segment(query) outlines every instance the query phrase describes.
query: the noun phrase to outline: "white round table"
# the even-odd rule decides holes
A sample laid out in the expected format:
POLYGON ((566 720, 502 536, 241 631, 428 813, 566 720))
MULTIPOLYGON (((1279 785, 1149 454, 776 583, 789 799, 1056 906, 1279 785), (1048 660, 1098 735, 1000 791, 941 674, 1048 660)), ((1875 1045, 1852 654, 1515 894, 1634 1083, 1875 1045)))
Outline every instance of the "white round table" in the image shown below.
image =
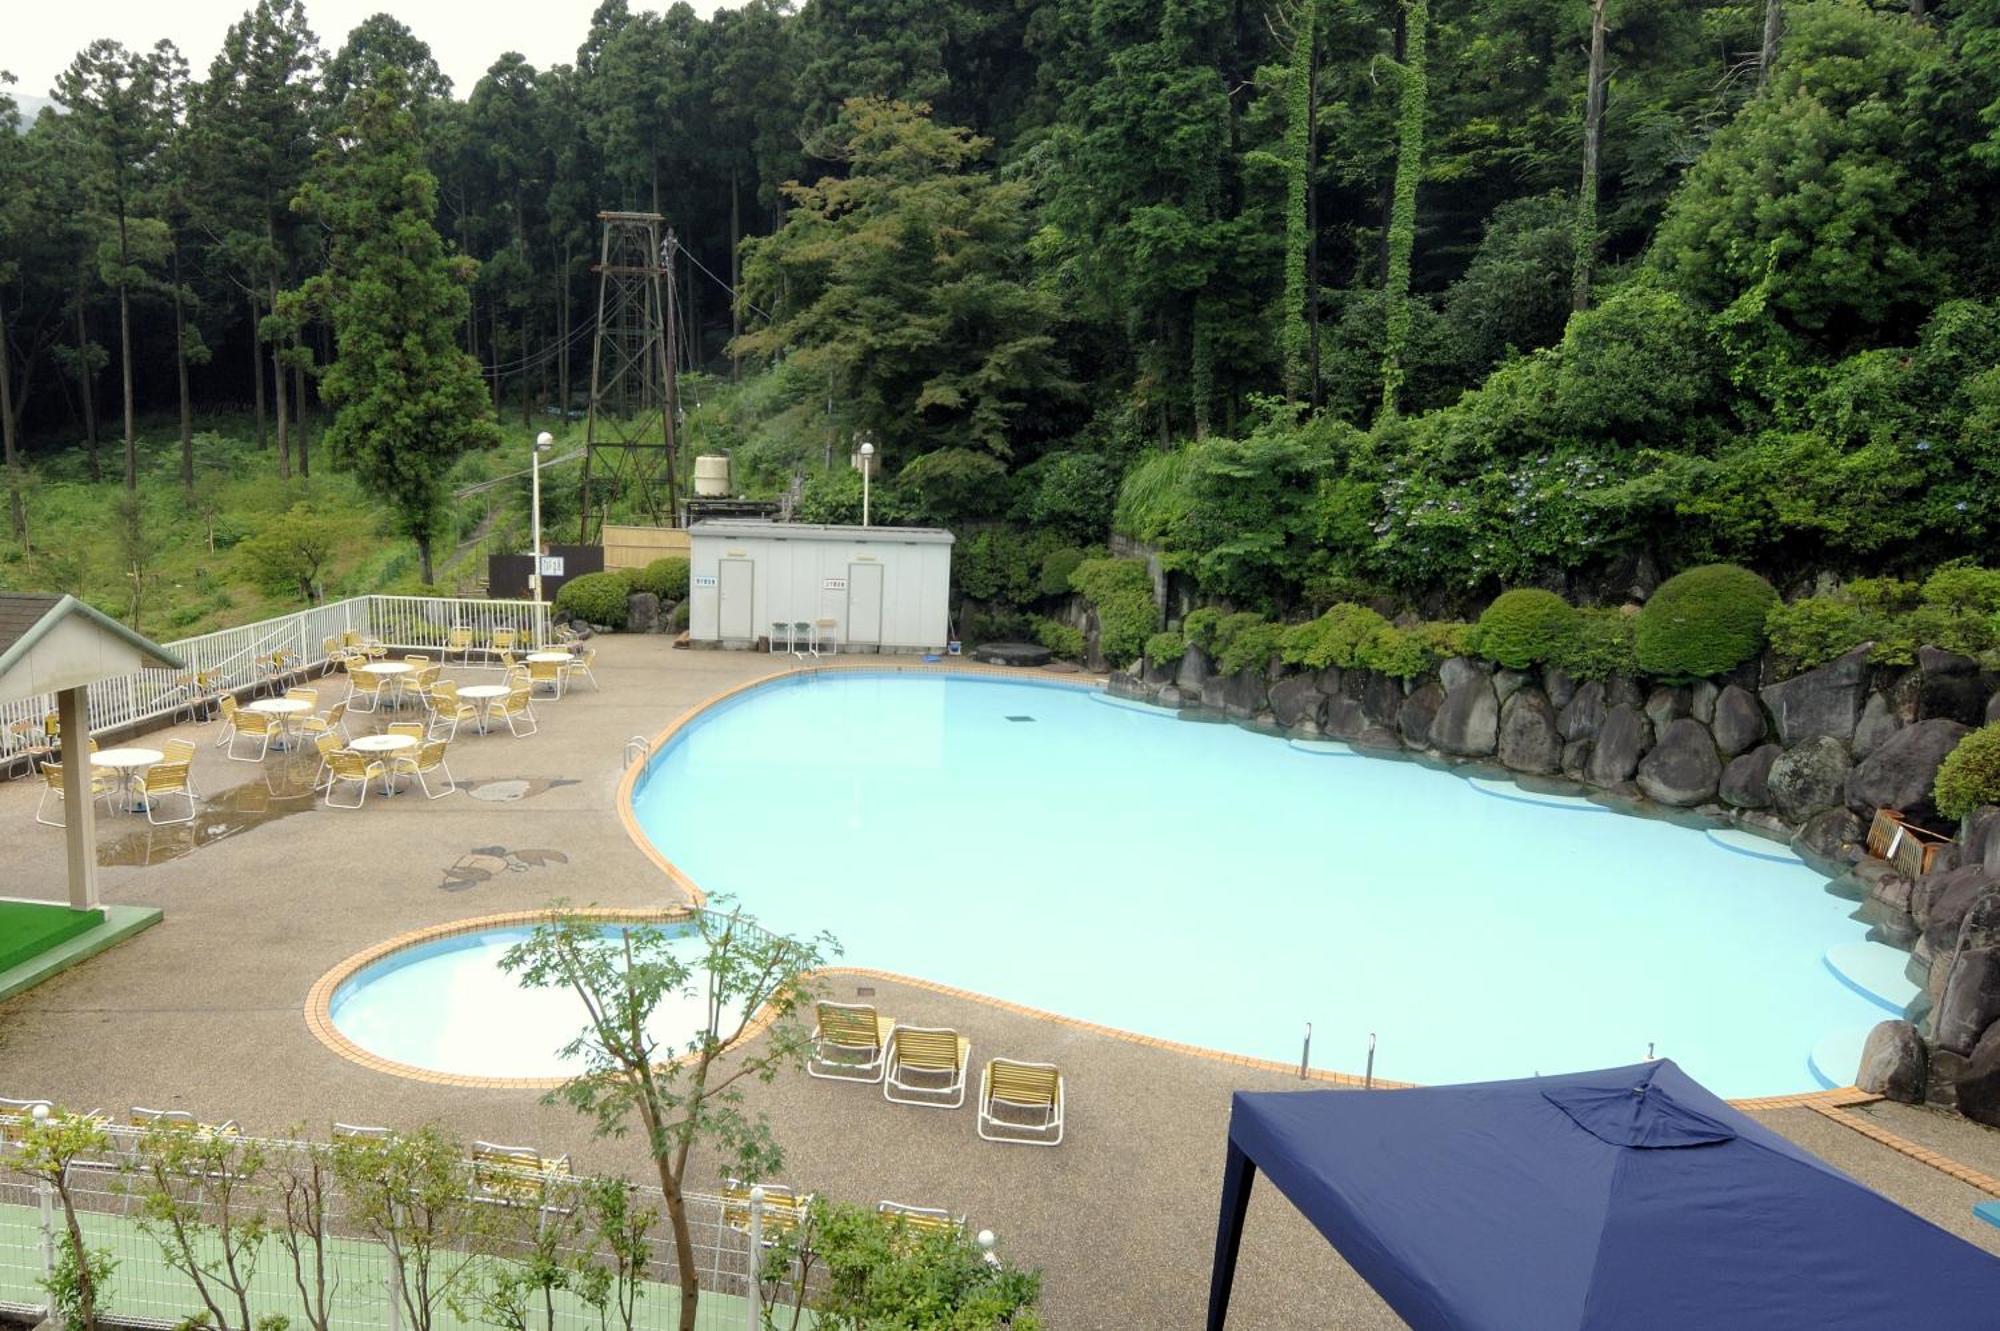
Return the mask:
POLYGON ((459 698, 474 702, 479 708, 479 730, 482 735, 487 732, 487 716, 493 701, 506 696, 512 691, 510 685, 500 684, 462 686, 458 691, 459 698))
POLYGON ((141 807, 136 800, 135 783, 141 771, 165 759, 162 751, 141 747, 125 747, 99 751, 89 755, 92 767, 101 767, 116 773, 125 796, 124 807, 127 812, 138 811, 141 807))
POLYGON ((393 688, 393 705, 401 708, 404 676, 414 673, 417 667, 407 662, 392 662, 382 661, 359 667, 359 672, 371 674, 378 681, 378 686, 389 686, 393 688))
POLYGON ((568 662, 573 660, 572 654, 566 651, 561 651, 549 649, 532 652, 525 657, 526 661, 531 663, 544 662, 568 662))
POLYGON ((281 697, 257 700, 245 705, 242 709, 276 717, 280 724, 280 736, 274 747, 284 750, 290 747, 286 740, 293 734, 291 724, 296 718, 313 710, 314 704, 301 700, 281 697))
MULTIPOLYGON (((391 755, 417 747, 418 741, 415 737, 401 734, 379 734, 356 737, 348 747, 357 752, 372 755, 391 755)), ((392 784, 387 766, 385 764, 383 793, 388 796, 397 793, 392 784)))

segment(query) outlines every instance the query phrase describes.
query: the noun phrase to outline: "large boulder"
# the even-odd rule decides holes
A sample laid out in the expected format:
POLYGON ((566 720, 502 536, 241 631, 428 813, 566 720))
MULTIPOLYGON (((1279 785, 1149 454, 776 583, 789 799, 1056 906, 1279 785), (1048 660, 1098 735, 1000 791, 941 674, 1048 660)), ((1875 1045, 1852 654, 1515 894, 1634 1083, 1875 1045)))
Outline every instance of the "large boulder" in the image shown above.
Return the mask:
POLYGON ((1559 711, 1569 703, 1576 691, 1577 683, 1568 670, 1562 667, 1551 665, 1543 670, 1543 688, 1551 704, 1559 711))
POLYGON ((1973 864, 1922 875, 1913 883, 1910 911, 1918 926, 1924 929, 1934 949, 1947 951, 1954 946, 1963 923, 1975 903, 1995 888, 1995 880, 1981 864, 1973 864))
POLYGON ((1829 737, 1845 745, 1850 743, 1863 706, 1870 669, 1868 659, 1873 644, 1865 644, 1830 662, 1793 678, 1762 688, 1761 699, 1774 720, 1779 740, 1789 748, 1815 738, 1829 737))
POLYGON ((1721 690, 1713 681, 1703 680, 1693 685, 1690 691, 1691 705, 1690 715, 1707 725, 1712 725, 1715 709, 1721 690))
POLYGON ((651 592, 631 592, 627 598, 626 632, 644 634, 660 631, 661 623, 661 601, 658 595, 651 592))
POLYGON ((1265 709, 1269 703, 1268 676, 1264 667, 1252 666, 1237 671, 1221 678, 1221 694, 1222 708, 1229 716, 1240 719, 1249 719, 1265 709))
POLYGON ((1352 698, 1337 697, 1326 700, 1320 724, 1323 734, 1336 739, 1351 740, 1372 723, 1361 702, 1352 698))
POLYGON ((1441 662, 1438 671, 1439 681, 1448 694, 1479 679, 1486 679, 1493 667, 1468 657, 1453 657, 1441 662))
POLYGON ((1596 736, 1606 717, 1605 688, 1600 680, 1588 680, 1577 686, 1568 702, 1562 706, 1558 715, 1559 732, 1565 741, 1591 740, 1596 736))
POLYGON ((1269 687, 1270 708, 1278 724, 1289 729, 1308 724, 1318 727, 1326 702, 1324 696, 1319 692, 1313 674, 1287 675, 1269 687))
POLYGON ((1867 1038, 1853 1084, 1863 1092, 1906 1103, 1922 1103, 1928 1053, 1914 1025, 1906 1021, 1888 1019, 1874 1027, 1867 1038))
POLYGON ((1869 694, 1856 727, 1852 750, 1857 759, 1865 757, 1878 748, 1904 726, 1904 719, 1899 715, 1885 693, 1878 691, 1869 694))
POLYGON ((1978 660, 1931 646, 1918 648, 1918 668, 1921 676, 1918 715, 1923 718, 1945 718, 1972 726, 1982 723, 1990 689, 1983 677, 1978 660))
POLYGON ((1844 742, 1822 734, 1791 747, 1772 764, 1767 780, 1772 802, 1784 820, 1796 824, 1803 823, 1817 811, 1844 804, 1845 781, 1851 766, 1844 742))
POLYGON ((1739 808, 1758 809, 1767 807, 1771 801, 1768 779, 1772 766, 1784 750, 1776 744, 1764 744, 1729 761, 1718 783, 1718 795, 1723 802, 1739 808))
POLYGON ((1188 645, 1185 650, 1174 683, 1184 696, 1192 699, 1200 697, 1211 673, 1212 664, 1207 653, 1200 646, 1188 645))
POLYGON ((1732 684, 1723 689, 1715 700, 1711 730, 1720 753, 1731 757, 1743 753, 1764 739, 1768 729, 1764 711, 1756 696, 1738 685, 1732 684))
POLYGON ((1359 696, 1367 715, 1372 723, 1380 726, 1391 727, 1395 725, 1405 695, 1401 682, 1394 677, 1378 672, 1361 672, 1364 677, 1359 696))
POLYGON ((1523 687, 1533 682, 1534 677, 1530 672, 1511 669, 1499 669, 1493 676, 1493 686, 1497 697, 1503 706, 1512 695, 1523 687))
POLYGON ((1716 796, 1723 765, 1706 726, 1689 716, 1669 721, 1637 769, 1636 780, 1641 790, 1652 800, 1672 806, 1691 807, 1708 802, 1716 796))
POLYGON ((1637 706, 1629 703, 1622 703, 1610 709, 1594 741, 1591 755, 1585 766, 1584 780, 1601 787, 1612 787, 1624 784, 1632 779, 1652 740, 1651 725, 1637 706))
POLYGON ((1837 876, 1840 863, 1848 859, 1862 836, 1862 824, 1852 813, 1842 806, 1822 810, 1803 821, 1792 843, 1793 849, 1830 876, 1837 876))
POLYGON ((1548 774, 1560 770, 1563 743, 1557 730, 1556 715, 1550 700, 1536 687, 1524 687, 1515 692, 1502 703, 1497 751, 1500 763, 1516 771, 1548 774))
POLYGON ((2000 1016, 2000 951, 1988 948, 1962 950, 1952 961, 1939 1003, 1933 1017, 1933 1040, 1937 1047, 1968 1056, 1986 1031, 2000 1016))
POLYGON ((1648 695, 1643 707, 1648 720, 1652 723, 1657 733, 1663 732, 1672 721, 1692 715, 1692 690, 1686 686, 1662 686, 1656 688, 1648 695))
POLYGON ((1895 732, 1847 776, 1845 787, 1848 806, 1867 816, 1879 808, 1890 808, 1925 823, 1938 816, 1932 797, 1932 787, 1938 771, 1947 754, 1969 730, 1965 725, 1951 719, 1931 718, 1895 732))
POLYGON ((1411 748, 1420 749, 1429 747, 1433 721, 1444 701, 1444 691, 1434 682, 1426 682, 1405 699, 1398 712, 1396 724, 1404 744, 1411 748))
POLYGON ((1955 1080, 1957 1109, 1964 1115, 1989 1126, 2000 1127, 2000 1022, 1996 1022, 1982 1034, 1955 1080))
POLYGON ((1480 673, 1447 690, 1443 702, 1430 726, 1431 745, 1446 753, 1461 756, 1485 756, 1493 753, 1497 742, 1499 719, 1499 703, 1490 678, 1480 673))

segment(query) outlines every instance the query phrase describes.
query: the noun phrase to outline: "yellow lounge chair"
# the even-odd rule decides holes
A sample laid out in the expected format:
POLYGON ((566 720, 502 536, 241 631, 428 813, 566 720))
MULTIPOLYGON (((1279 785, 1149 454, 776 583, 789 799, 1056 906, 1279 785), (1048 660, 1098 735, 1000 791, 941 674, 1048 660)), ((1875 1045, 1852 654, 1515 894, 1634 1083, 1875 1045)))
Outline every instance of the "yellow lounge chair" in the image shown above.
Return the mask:
POLYGON ((469 1151, 475 1187, 484 1199, 514 1202, 538 1200, 551 1180, 571 1177, 571 1164, 567 1154, 552 1158, 543 1157, 533 1147, 515 1147, 477 1140, 469 1151))
POLYGON ((877 1213, 899 1222, 909 1235, 920 1237, 936 1234, 959 1235, 965 1232, 965 1216, 955 1216, 943 1208, 922 1207, 888 1200, 878 1202, 877 1213))
POLYGON ((857 1081, 874 1085, 883 1079, 886 1042, 896 1023, 891 1019, 883 1019, 873 1006, 822 1002, 817 1005, 817 1023, 811 1037, 811 1045, 806 1067, 809 1075, 821 1079, 857 1081))
POLYGON ((977 1129, 981 1138, 992 1141, 1049 1146, 1059 1145, 1064 1135, 1064 1080, 1058 1068, 1051 1064, 1018 1062, 1005 1059, 991 1059, 983 1072, 977 1129), (1005 1109, 1011 1117, 1002 1117, 997 1111, 1005 1109))
POLYGON ((744 1234, 749 1232, 752 1186, 762 1186, 764 1193, 762 1229, 767 1243, 780 1234, 796 1230, 806 1221, 815 1194, 798 1194, 791 1187, 767 1183, 759 1185, 728 1178, 722 1191, 724 1220, 728 1228, 744 1234))
POLYGON ((950 1109, 961 1106, 965 1097, 970 1041, 952 1029, 899 1026, 888 1033, 883 1084, 885 1098, 893 1102, 950 1109))

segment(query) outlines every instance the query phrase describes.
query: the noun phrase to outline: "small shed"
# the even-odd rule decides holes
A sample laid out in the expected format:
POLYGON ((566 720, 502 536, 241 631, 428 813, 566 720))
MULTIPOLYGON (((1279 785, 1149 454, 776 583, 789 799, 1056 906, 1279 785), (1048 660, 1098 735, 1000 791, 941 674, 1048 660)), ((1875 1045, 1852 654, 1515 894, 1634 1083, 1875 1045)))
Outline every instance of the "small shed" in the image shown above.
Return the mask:
POLYGON ((772 635, 774 625, 814 624, 844 651, 908 653, 943 650, 949 637, 948 601, 953 534, 940 529, 783 523, 719 518, 691 526, 690 638, 696 642, 744 648, 772 635))
POLYGON ((180 657, 70 595, 0 593, 0 704, 47 694, 55 697, 65 759, 63 769, 70 899, 74 909, 91 909, 98 905, 91 774, 87 764, 71 758, 82 748, 77 738, 89 736, 87 689, 94 682, 136 674, 144 668, 183 669, 180 657))

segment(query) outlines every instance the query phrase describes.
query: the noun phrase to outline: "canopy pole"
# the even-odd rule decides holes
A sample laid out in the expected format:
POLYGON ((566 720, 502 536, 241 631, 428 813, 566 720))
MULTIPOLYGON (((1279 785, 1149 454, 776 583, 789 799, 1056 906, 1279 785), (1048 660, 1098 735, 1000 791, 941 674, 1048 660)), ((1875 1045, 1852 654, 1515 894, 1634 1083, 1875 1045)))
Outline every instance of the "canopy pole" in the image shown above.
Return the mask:
POLYGON ((1255 1174, 1255 1165, 1232 1138, 1228 1146, 1221 1196, 1206 1327, 1208 1331, 1223 1331, 1255 1174))
POLYGON ((89 729, 86 686, 79 686, 61 690, 57 696, 62 769, 64 826, 67 855, 68 890, 72 909, 93 910, 99 906, 89 742, 89 729))

